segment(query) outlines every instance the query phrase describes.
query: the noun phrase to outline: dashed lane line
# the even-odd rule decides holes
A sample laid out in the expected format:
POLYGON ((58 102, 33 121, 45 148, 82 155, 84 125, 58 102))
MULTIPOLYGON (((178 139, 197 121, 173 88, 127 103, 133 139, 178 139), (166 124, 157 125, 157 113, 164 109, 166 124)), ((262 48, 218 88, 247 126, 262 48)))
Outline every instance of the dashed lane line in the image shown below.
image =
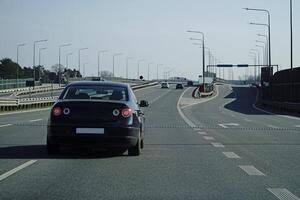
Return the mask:
POLYGON ((32 122, 42 121, 44 119, 35 119, 31 120, 28 121, 32 122))
POLYGON ((31 160, 29 161, 28 161, 17 167, 1 175, 0 176, 0 181, 1 181, 16 173, 21 170, 35 163, 38 160, 31 160))
POLYGON ((238 167, 240 168, 249 175, 252 176, 264 176, 266 175, 257 169, 252 165, 239 165, 238 167))
POLYGON ((227 158, 234 159, 240 159, 240 156, 239 156, 233 152, 222 152, 227 158))
POLYGON ((288 190, 285 188, 268 188, 266 189, 278 198, 278 199, 283 200, 300 200, 300 198, 299 198, 292 193, 288 190))
POLYGON ((210 136, 204 136, 203 138, 206 140, 215 140, 215 138, 210 136))
POLYGON ((218 143, 214 142, 216 143, 212 142, 211 144, 213 144, 211 145, 217 148, 225 148, 225 147, 222 143, 218 143))
POLYGON ((12 124, 3 124, 5 125, 0 125, 0 128, 10 126, 12 126, 12 124))
POLYGON ((244 120, 248 122, 252 122, 252 120, 245 118, 244 120))
POLYGON ((203 135, 207 135, 207 133, 205 132, 200 132, 199 130, 198 134, 203 135))

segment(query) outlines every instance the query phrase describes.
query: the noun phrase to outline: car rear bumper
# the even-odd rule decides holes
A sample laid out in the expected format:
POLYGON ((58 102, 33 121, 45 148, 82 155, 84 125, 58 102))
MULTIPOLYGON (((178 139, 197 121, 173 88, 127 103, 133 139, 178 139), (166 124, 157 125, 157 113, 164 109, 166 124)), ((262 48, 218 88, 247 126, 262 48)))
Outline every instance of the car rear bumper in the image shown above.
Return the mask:
POLYGON ((104 134, 76 134, 76 128, 48 126, 48 130, 47 139, 52 143, 63 145, 89 146, 104 147, 126 147, 126 148, 130 147, 135 146, 138 140, 140 132, 138 128, 134 127, 114 128, 104 128, 104 134))

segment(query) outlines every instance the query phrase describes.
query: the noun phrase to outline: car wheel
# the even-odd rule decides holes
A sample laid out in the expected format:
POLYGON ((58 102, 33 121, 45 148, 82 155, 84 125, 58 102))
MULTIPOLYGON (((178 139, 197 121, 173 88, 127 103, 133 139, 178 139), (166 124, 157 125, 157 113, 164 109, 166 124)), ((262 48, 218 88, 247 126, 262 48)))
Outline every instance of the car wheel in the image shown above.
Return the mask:
POLYGON ((128 155, 131 156, 136 156, 140 155, 141 151, 141 139, 139 136, 139 138, 136 145, 132 147, 128 148, 128 155))
POLYGON ((52 142, 50 142, 47 138, 47 151, 49 155, 51 154, 55 154, 59 153, 59 149, 60 151, 59 146, 59 145, 52 142))

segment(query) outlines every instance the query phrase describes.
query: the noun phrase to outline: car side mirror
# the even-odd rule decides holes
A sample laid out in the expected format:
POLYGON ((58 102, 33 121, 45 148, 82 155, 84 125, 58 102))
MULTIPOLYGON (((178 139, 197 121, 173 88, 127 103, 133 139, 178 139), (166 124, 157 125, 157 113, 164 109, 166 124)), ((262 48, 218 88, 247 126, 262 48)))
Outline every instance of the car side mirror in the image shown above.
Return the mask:
POLYGON ((149 105, 148 101, 144 100, 141 100, 139 106, 142 107, 148 107, 149 105))

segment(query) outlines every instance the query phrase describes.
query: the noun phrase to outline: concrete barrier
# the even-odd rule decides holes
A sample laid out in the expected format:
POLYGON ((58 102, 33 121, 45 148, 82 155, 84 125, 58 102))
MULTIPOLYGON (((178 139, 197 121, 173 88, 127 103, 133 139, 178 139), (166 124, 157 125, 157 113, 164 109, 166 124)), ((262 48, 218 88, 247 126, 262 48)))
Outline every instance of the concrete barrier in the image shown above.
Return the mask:
MULTIPOLYGON (((15 99, 0 99, 0 113, 1 111, 3 112, 20 110, 29 109, 34 109, 38 108, 49 107, 53 105, 57 98, 57 96, 55 97, 47 97, 35 98, 15 99)), ((146 83, 138 85, 132 86, 131 86, 133 90, 135 90, 152 86, 159 84, 156 82, 152 82, 150 83, 146 83)))

